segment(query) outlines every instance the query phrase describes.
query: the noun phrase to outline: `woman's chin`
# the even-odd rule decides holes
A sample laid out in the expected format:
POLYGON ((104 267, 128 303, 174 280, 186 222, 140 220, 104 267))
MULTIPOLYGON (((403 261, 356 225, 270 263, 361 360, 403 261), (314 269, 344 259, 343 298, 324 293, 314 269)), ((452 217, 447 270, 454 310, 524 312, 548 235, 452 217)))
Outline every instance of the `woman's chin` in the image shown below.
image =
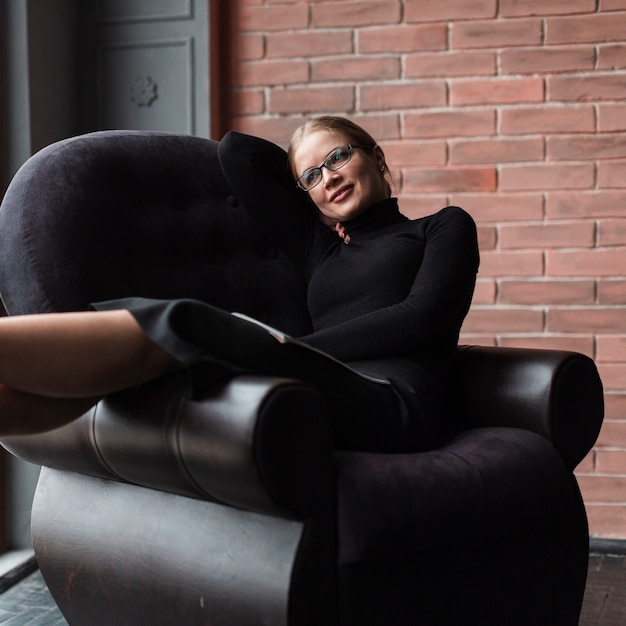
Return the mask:
POLYGON ((358 202, 346 202, 344 203, 328 206, 322 211, 321 211, 324 216, 323 223, 335 222, 341 222, 348 221, 354 218, 365 210, 358 202))

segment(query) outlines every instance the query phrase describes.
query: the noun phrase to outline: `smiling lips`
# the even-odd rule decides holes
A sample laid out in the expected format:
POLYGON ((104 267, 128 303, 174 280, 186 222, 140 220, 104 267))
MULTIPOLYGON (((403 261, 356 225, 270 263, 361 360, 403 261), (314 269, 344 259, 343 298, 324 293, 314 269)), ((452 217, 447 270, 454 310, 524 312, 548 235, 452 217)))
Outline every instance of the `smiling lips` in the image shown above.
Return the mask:
POLYGON ((330 196, 330 202, 339 202, 343 200, 346 196, 353 188, 354 186, 350 184, 341 187, 334 193, 330 196))

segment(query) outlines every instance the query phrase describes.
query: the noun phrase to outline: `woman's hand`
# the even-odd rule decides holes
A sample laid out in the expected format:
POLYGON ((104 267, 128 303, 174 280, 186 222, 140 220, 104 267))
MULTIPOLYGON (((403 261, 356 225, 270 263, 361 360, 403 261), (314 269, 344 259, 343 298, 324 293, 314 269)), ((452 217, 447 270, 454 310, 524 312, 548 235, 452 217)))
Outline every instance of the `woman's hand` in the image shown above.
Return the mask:
POLYGON ((339 237, 343 240, 345 244, 349 244, 350 240, 350 235, 346 232, 345 228, 340 222, 336 222, 334 226, 334 229, 337 233, 339 237))
POLYGON ((319 218, 321 222, 336 232, 341 239, 347 244, 350 242, 350 235, 346 231, 344 226, 339 222, 331 218, 324 215, 323 213, 319 212, 319 218))

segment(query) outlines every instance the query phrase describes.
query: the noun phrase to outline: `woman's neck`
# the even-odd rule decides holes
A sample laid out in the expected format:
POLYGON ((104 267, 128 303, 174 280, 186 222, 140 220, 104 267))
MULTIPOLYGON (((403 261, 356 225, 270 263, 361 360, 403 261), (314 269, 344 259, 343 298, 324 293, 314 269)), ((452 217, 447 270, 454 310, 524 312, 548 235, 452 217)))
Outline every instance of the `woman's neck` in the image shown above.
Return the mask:
POLYGON ((389 225, 409 219, 399 212, 397 198, 389 198, 373 205, 352 219, 337 224, 335 229, 344 243, 349 244, 355 235, 360 236, 373 233, 389 225))

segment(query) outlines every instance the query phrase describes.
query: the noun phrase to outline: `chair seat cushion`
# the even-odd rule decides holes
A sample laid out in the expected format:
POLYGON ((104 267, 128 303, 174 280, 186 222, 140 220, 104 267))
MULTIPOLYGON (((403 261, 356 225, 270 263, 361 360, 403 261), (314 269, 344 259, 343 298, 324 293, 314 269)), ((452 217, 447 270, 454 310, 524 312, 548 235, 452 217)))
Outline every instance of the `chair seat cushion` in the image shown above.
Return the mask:
POLYGON ((410 558, 421 551, 490 540, 504 533, 512 536, 518 528, 525 534, 531 528, 545 526, 553 519, 556 526, 579 502, 578 490, 556 449, 545 439, 528 431, 511 428, 484 428, 461 432, 440 449, 415 454, 387 455, 364 453, 337 454, 338 488, 339 565, 410 558))

